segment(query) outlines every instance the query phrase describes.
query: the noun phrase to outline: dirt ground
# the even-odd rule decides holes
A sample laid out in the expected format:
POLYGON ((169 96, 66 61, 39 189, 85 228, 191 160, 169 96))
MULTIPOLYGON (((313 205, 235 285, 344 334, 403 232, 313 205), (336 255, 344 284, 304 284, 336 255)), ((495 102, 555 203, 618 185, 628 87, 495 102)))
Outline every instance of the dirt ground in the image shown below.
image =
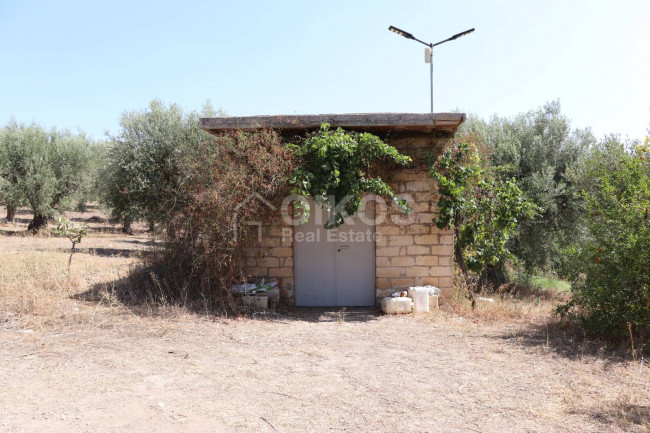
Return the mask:
MULTIPOLYGON (((623 357, 548 320, 553 303, 541 297, 530 299, 502 299, 481 303, 473 314, 460 306, 446 306, 430 315, 386 317, 373 310, 282 309, 245 318, 218 318, 169 305, 135 306, 122 303, 111 295, 111 284, 126 275, 148 245, 146 233, 126 237, 108 223, 96 223, 73 257, 71 269, 67 269, 69 241, 58 238, 21 236, 29 216, 22 213, 17 224, 0 224, 0 328, 0 432, 68 431, 91 432, 164 432, 187 431, 234 432, 565 432, 650 432, 650 369, 646 360, 623 357), (92 299, 80 295, 103 286, 102 296, 92 299)), ((69 214, 78 223, 98 214, 69 214)))

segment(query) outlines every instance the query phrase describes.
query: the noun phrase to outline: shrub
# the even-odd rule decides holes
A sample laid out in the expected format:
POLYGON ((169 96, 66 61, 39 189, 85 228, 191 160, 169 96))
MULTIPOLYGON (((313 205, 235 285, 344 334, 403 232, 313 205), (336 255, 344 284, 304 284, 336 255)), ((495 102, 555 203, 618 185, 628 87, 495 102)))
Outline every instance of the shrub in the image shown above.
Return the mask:
POLYGON ((293 155, 283 144, 279 135, 271 131, 248 132, 232 131, 204 141, 183 156, 178 163, 180 181, 173 201, 166 202, 163 239, 163 246, 154 254, 145 259, 145 267, 136 275, 153 292, 163 291, 166 297, 180 302, 201 299, 209 303, 212 308, 233 308, 229 291, 231 284, 245 281, 247 277, 242 270, 246 255, 255 243, 252 231, 246 230, 248 222, 263 219, 266 206, 259 200, 246 200, 254 193, 268 201, 288 192, 288 179, 295 167, 293 155), (237 214, 237 237, 232 223, 237 214))
POLYGON ((577 318, 589 330, 603 336, 619 337, 650 328, 650 149, 647 139, 645 145, 639 145, 627 152, 624 146, 613 137, 595 148, 581 166, 580 170, 587 213, 585 219, 587 230, 587 238, 585 242, 572 248, 573 280, 571 301, 557 309, 562 314, 577 318))
POLYGON ((534 217, 536 207, 525 198, 514 179, 501 179, 499 169, 486 165, 480 158, 475 146, 467 143, 455 143, 436 160, 431 160, 430 174, 437 180, 439 198, 437 203, 439 215, 434 221, 439 229, 453 229, 455 238, 455 258, 464 275, 467 286, 471 287, 468 271, 474 271, 480 278, 481 285, 489 284, 498 285, 505 282, 505 261, 514 257, 508 248, 508 241, 516 232, 520 220, 534 217))
POLYGON ((57 220, 57 227, 51 232, 55 235, 65 237, 71 241, 71 251, 68 263, 68 271, 69 273, 73 255, 76 251, 76 245, 81 243, 82 239, 87 236, 88 228, 86 224, 79 226, 75 226, 71 221, 64 217, 59 217, 57 220))

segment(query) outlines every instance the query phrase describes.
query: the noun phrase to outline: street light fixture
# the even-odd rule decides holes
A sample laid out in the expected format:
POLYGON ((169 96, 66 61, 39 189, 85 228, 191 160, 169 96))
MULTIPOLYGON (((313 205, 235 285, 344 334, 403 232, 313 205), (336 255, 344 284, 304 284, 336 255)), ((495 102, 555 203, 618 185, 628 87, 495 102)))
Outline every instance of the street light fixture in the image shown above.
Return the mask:
POLYGON ((447 39, 440 41, 436 43, 427 43, 415 37, 410 33, 390 25, 389 30, 408 39, 414 40, 428 47, 425 52, 425 63, 430 63, 430 76, 431 98, 431 113, 433 113, 433 72, 432 49, 436 46, 456 39, 471 33, 476 30, 473 28, 460 33, 454 35, 447 39))

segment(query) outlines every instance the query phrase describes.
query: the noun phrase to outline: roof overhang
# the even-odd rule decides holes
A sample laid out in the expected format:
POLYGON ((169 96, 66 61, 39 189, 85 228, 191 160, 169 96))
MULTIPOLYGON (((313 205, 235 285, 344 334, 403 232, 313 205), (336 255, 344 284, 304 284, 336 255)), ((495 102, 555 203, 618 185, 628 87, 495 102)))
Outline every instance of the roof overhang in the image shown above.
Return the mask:
POLYGON ((333 127, 340 127, 344 129, 376 133, 404 132, 423 133, 429 133, 436 131, 455 133, 466 117, 464 113, 367 113, 363 114, 329 114, 307 115, 283 115, 263 116, 200 118, 201 129, 213 134, 217 134, 221 131, 237 129, 243 130, 274 129, 299 133, 301 131, 318 129, 322 123, 328 123, 333 127))

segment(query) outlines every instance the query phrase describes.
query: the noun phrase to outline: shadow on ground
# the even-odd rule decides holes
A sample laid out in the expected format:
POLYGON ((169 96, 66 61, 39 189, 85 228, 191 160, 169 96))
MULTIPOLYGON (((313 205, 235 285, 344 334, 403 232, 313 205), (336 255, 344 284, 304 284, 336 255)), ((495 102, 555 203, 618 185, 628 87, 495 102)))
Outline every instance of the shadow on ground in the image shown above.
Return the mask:
POLYGON ((247 316, 257 320, 275 321, 281 323, 297 321, 317 323, 330 322, 346 322, 350 323, 367 322, 377 320, 381 315, 381 309, 374 307, 294 307, 283 305, 267 310, 254 310, 244 306, 235 298, 229 304, 230 310, 227 314, 225 309, 211 304, 207 299, 188 299, 183 302, 176 300, 170 299, 161 293, 155 293, 155 286, 143 289, 135 288, 128 277, 107 283, 95 284, 90 290, 70 297, 79 301, 98 304, 103 303, 118 303, 124 305, 134 314, 141 316, 153 316, 162 314, 171 307, 178 307, 197 314, 206 315, 206 312, 216 318, 224 318, 238 316, 231 314, 235 308, 240 316, 247 316))
POLYGON ((257 314, 253 313, 253 318, 259 318, 267 316, 269 320, 274 320, 274 313, 278 315, 278 319, 285 321, 301 321, 317 323, 326 322, 346 322, 350 323, 361 322, 368 322, 376 320, 382 315, 380 309, 373 307, 330 307, 326 308, 322 307, 282 307, 281 309, 264 314, 257 314))
POLYGON ((117 256, 122 257, 129 257, 140 256, 146 252, 146 251, 123 248, 113 248, 93 247, 88 248, 78 248, 75 254, 82 253, 94 255, 101 257, 113 257, 117 256))
POLYGON ((537 324, 531 324, 522 329, 497 336, 498 338, 520 346, 550 350, 559 356, 569 359, 581 359, 585 357, 596 357, 606 361, 606 365, 629 361, 632 359, 627 345, 623 343, 615 343, 592 337, 584 333, 582 329, 575 325, 568 325, 563 322, 551 320, 547 323, 537 324))
POLYGON ((629 431, 631 426, 637 426, 646 429, 642 431, 650 431, 650 406, 616 402, 613 402, 605 407, 604 405, 595 410, 587 411, 579 411, 578 413, 586 415, 605 425, 610 425, 614 424, 619 426, 625 431, 629 431))

